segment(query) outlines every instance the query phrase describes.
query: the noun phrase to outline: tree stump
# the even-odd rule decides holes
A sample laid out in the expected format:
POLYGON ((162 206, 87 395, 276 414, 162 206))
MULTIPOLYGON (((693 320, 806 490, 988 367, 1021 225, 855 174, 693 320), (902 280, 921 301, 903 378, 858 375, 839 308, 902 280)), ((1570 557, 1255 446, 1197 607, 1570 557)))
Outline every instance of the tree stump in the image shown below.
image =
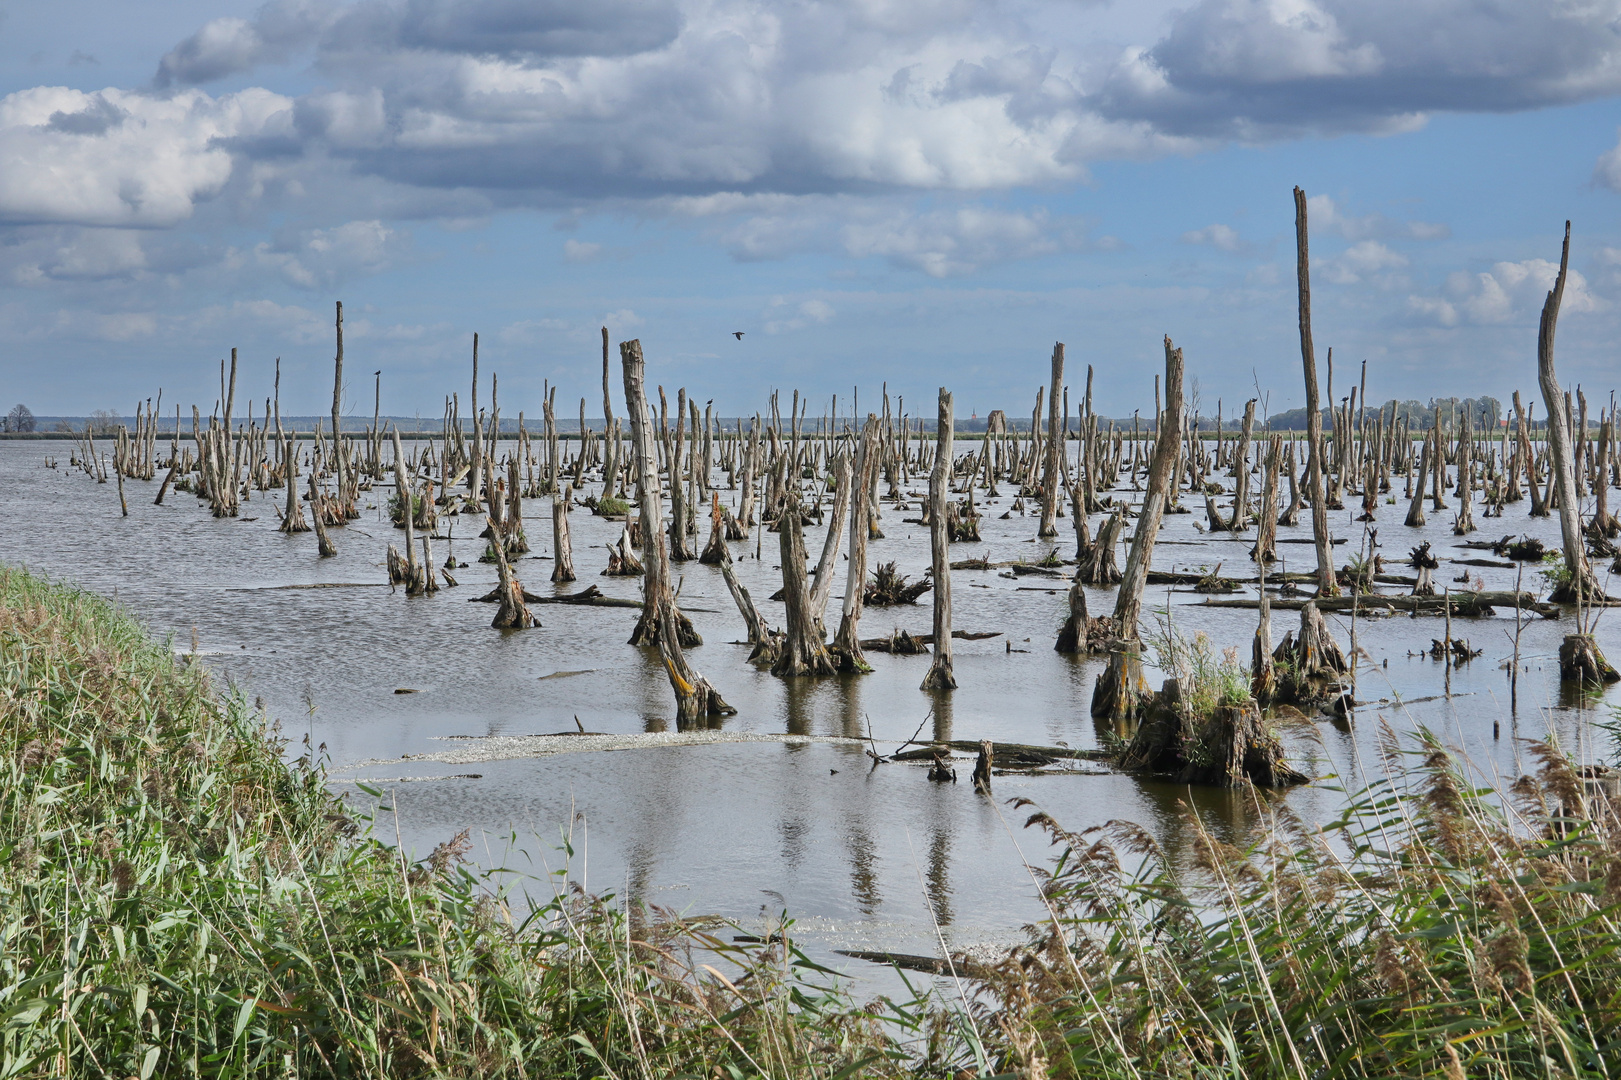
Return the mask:
POLYGON ((1573 634, 1564 637, 1559 652, 1560 673, 1563 680, 1601 686, 1621 680, 1621 675, 1607 661, 1599 649, 1593 634, 1573 634))

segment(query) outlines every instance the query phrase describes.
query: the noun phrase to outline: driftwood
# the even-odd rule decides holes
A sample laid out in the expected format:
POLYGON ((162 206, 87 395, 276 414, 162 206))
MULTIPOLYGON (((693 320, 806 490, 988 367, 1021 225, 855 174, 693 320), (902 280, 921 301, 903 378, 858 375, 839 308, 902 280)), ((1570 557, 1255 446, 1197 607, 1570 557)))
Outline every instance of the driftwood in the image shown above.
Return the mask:
MULTIPOLYGON (((1423 613, 1440 614, 1450 603, 1453 616, 1491 616, 1499 606, 1514 607, 1516 595, 1512 592, 1486 591, 1478 592, 1471 591, 1446 595, 1424 596, 1372 594, 1356 597, 1328 597, 1305 599, 1271 599, 1272 608, 1286 610, 1302 610, 1306 604, 1315 603, 1321 611, 1350 612, 1354 607, 1362 611, 1417 611, 1423 613)), ((1522 591, 1519 595, 1521 609, 1535 612, 1545 618, 1559 618, 1562 610, 1559 605, 1539 602, 1533 593, 1522 591)), ((1203 607, 1253 609, 1259 607, 1259 601, 1253 598, 1205 599, 1203 607)))
MULTIPOLYGON (((913 634, 907 631, 897 629, 890 637, 861 639, 860 643, 863 650, 908 654, 905 649, 894 649, 895 642, 903 640, 916 646, 916 652, 920 653, 925 648, 933 645, 935 639, 933 634, 913 634)), ((974 632, 954 630, 951 635, 954 640, 983 640, 1001 636, 1001 632, 974 632)))
POLYGON ((928 577, 914 583, 908 583, 906 577, 897 570, 896 562, 879 564, 874 573, 873 577, 864 590, 864 602, 866 606, 883 607, 901 604, 916 604, 919 597, 933 588, 933 583, 928 577))

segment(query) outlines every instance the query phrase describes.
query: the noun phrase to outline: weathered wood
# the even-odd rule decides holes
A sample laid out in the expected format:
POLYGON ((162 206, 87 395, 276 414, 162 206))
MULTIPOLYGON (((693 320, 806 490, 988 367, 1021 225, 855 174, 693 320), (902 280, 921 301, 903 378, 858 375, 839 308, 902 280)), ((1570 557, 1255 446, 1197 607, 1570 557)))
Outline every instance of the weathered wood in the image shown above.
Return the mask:
POLYGON ((697 638, 696 632, 682 627, 669 580, 669 560, 662 520, 659 474, 644 384, 644 361, 639 339, 620 343, 626 399, 636 463, 636 475, 645 565, 643 614, 631 639, 632 644, 657 644, 676 699, 678 728, 700 723, 705 716, 734 714, 736 710, 727 705, 715 688, 687 662, 684 652, 685 637, 697 638))
MULTIPOLYGON (((949 690, 956 688, 950 644, 952 616, 948 525, 945 512, 951 477, 952 445, 954 431, 952 394, 941 386, 938 396, 936 457, 930 478, 929 496, 934 602, 933 630, 935 639, 933 660, 920 688, 927 690, 949 690)), ((1055 353, 1055 368, 1061 372, 1061 346, 1055 353)))
MULTIPOLYGON (((1055 343, 1051 360, 1051 385, 1048 397, 1047 435, 1045 461, 1042 483, 1040 519, 1038 529, 1038 538, 1057 537, 1056 516, 1062 457, 1066 451, 1059 418, 1060 396, 1062 388, 1064 361, 1064 343, 1055 343)), ((947 445, 944 452, 949 461, 951 450, 947 445)))
POLYGON ((1317 558, 1318 589, 1321 596, 1332 596, 1338 593, 1329 540, 1328 509, 1324 474, 1322 421, 1312 333, 1307 206, 1306 194, 1297 186, 1294 191, 1296 212, 1298 320, 1306 395, 1308 455, 1307 474, 1307 491, 1311 501, 1312 526, 1317 558))
POLYGON ((1580 517, 1580 500, 1576 490, 1567 401, 1558 381, 1554 365, 1555 331, 1567 275, 1570 243, 1570 225, 1567 220, 1558 273, 1553 287, 1548 293, 1541 315, 1538 339, 1538 379, 1547 415, 1547 436, 1560 521, 1566 576, 1550 593, 1549 600, 1558 603, 1605 601, 1604 589, 1586 557, 1580 517))
POLYGON ((802 520, 797 493, 791 492, 780 515, 779 541, 785 610, 783 643, 771 672, 779 677, 834 674, 837 669, 826 647, 820 622, 815 617, 806 575, 802 520))
POLYGON ((554 564, 550 580, 556 583, 574 582, 576 578, 572 554, 572 548, 568 517, 573 490, 565 484, 563 491, 553 496, 552 517, 554 548, 554 564))
POLYGON ((846 585, 839 629, 830 648, 841 669, 848 672, 867 673, 872 670, 862 654, 859 625, 866 593, 867 535, 868 507, 875 494, 878 475, 880 430, 877 417, 869 413, 856 450, 856 458, 851 478, 852 488, 849 546, 846 585))
POLYGON ((1110 645, 1108 665, 1095 684, 1091 708, 1092 716, 1123 720, 1133 716, 1147 688, 1141 672, 1141 644, 1138 628, 1142 597, 1166 501, 1166 492, 1176 485, 1174 471, 1180 450, 1183 401, 1182 385, 1184 362, 1182 351, 1166 336, 1164 340, 1166 372, 1165 383, 1166 396, 1154 453, 1150 463, 1144 500, 1117 598, 1114 616, 1117 639, 1110 645))

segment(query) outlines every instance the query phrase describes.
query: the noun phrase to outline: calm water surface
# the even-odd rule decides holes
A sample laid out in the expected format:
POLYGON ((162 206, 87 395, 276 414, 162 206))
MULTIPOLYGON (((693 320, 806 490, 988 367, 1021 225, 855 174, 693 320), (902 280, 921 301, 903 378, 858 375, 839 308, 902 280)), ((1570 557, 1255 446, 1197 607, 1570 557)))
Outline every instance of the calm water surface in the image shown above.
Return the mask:
MULTIPOLYGON (((68 468, 68 442, 0 442, 0 559, 113 596, 183 651, 196 643, 220 675, 262 701, 288 734, 325 745, 334 778, 372 778, 385 792, 378 831, 419 854, 468 827, 479 863, 521 868, 543 892, 547 871, 564 868, 588 886, 680 910, 752 921, 790 911, 815 954, 851 947, 936 952, 935 926, 952 947, 1010 940, 1042 914, 1025 866, 1051 854, 1005 799, 1029 797, 1073 830, 1121 817, 1149 826, 1174 853, 1182 850, 1181 803, 1191 802, 1228 837, 1242 840, 1249 816, 1240 797, 1111 775, 997 777, 995 800, 976 796, 969 784, 932 785, 917 766, 871 764, 856 745, 756 743, 572 754, 465 766, 397 759, 454 747, 445 738, 574 730, 626 733, 670 730, 673 700, 655 652, 625 645, 636 611, 537 605, 541 628, 517 634, 490 629, 491 607, 467 602, 495 584, 471 519, 445 518, 462 587, 415 599, 386 587, 385 547, 401 537, 382 514, 390 483, 363 495, 363 517, 332 533, 340 554, 320 560, 313 533, 289 537, 276 532, 278 492, 253 493, 237 520, 215 520, 193 496, 176 492, 154 507, 157 482, 126 481, 131 516, 120 517, 117 491, 68 468), (479 779, 399 780, 473 772, 479 779), (559 847, 569 832, 576 852, 570 863, 559 847)), ((679 566, 682 604, 706 642, 688 655, 739 712, 721 724, 728 731, 873 737, 885 751, 913 735, 1096 747, 1100 736, 1086 709, 1101 660, 1058 655, 1051 645, 1065 608, 1063 581, 985 571, 953 573, 954 626, 1002 636, 953 644, 959 690, 939 697, 917 689, 930 659, 870 654, 876 672, 864 677, 784 681, 747 664, 742 624, 718 571, 694 562, 679 566)), ((1587 758, 1610 753, 1592 733, 1618 692, 1586 701, 1560 690, 1554 654, 1573 621, 1531 619, 1523 634, 1519 711, 1511 714, 1505 658, 1512 652, 1513 612, 1454 624, 1485 655, 1452 671, 1450 696, 1404 706, 1378 700, 1442 695, 1445 668, 1422 653, 1442 631, 1438 618, 1359 619, 1361 708, 1350 723, 1325 720, 1290 741, 1298 763, 1326 781, 1286 796, 1298 814, 1321 821, 1343 805, 1335 784, 1359 784, 1383 719, 1402 732, 1424 725, 1464 753, 1483 779, 1520 772, 1525 739, 1557 735, 1587 758)), ((1214 566, 1243 577, 1253 534, 1238 541, 1201 535, 1194 514, 1167 517, 1155 568, 1214 566)), ((984 504, 983 543, 953 545, 953 557, 1037 561, 1056 545, 1035 541, 1036 515, 1011 514, 1011 494, 984 504)), ((914 577, 929 564, 927 531, 915 519, 927 480, 914 477, 905 510, 887 502, 868 564, 893 560, 914 577)), ((1147 604, 1172 607, 1176 625, 1248 654, 1255 611, 1200 608, 1203 596, 1153 586, 1147 604)), ((1481 556, 1457 548, 1449 513, 1432 513, 1425 529, 1404 528, 1405 500, 1379 508, 1381 549, 1391 572, 1402 572, 1409 547, 1428 539, 1443 559, 1481 556)), ((578 509, 571 517, 578 584, 638 599, 640 580, 597 576, 621 527, 578 509)), ((774 626, 782 623, 776 535, 732 544, 739 575, 774 626)), ((532 554, 515 567, 528 591, 550 594, 550 499, 525 503, 532 554)), ((1521 532, 1558 546, 1557 519, 1529 519, 1527 500, 1480 524, 1477 539, 1521 532)), ((929 593, 919 606, 867 610, 863 634, 930 630, 929 593)), ((1364 536, 1350 509, 1332 513, 1340 563, 1364 536)), ((1511 590, 1516 571, 1469 567, 1470 586, 1511 590)), ((1621 658, 1621 619, 1599 621, 1600 647, 1621 658)), ((1313 565, 1310 545, 1280 545, 1290 569, 1313 565)), ((1111 609, 1111 589, 1089 594, 1093 614, 1111 609)), ((1059 554, 1074 555, 1071 522, 1062 521, 1059 554)), ((1294 625, 1294 612, 1274 612, 1275 638, 1294 625)), ((1465 569, 1443 561, 1435 579, 1449 583, 1465 569)), ((828 610, 835 623, 843 589, 842 568, 828 610)), ((825 530, 809 526, 806 546, 818 553, 825 530)), ((1280 538, 1310 538, 1308 518, 1280 538)), ((1344 645, 1349 619, 1329 617, 1344 645)), ((370 802, 353 784, 336 783, 361 804, 370 802)))

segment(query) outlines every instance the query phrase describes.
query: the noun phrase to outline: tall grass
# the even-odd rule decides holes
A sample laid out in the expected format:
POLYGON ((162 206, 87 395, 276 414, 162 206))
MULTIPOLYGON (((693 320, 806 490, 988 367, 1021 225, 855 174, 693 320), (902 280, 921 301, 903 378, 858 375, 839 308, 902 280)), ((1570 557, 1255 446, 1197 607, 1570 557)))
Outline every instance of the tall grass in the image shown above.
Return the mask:
POLYGON ((1192 810, 1185 814, 1196 857, 1179 869, 1148 832, 1122 821, 1072 834, 1040 811, 1028 823, 1046 830, 1062 851, 1043 885, 1051 918, 981 986, 980 1021, 997 1032, 1001 1067, 1029 1077, 1603 1077, 1621 1074, 1621 828, 1613 810, 1551 745, 1534 745, 1540 772, 1517 780, 1503 796, 1469 786, 1451 758, 1428 734, 1403 751, 1387 729, 1382 740, 1386 776, 1353 799, 1341 817, 1321 829, 1305 827, 1283 803, 1251 794, 1261 839, 1243 851, 1217 840, 1192 810))
POLYGON ((610 901, 565 891, 531 908, 460 864, 464 837, 415 864, 375 839, 327 791, 309 754, 288 767, 282 741, 236 696, 216 694, 204 672, 149 641, 134 620, 99 598, 0 567, 0 1076, 240 1076, 817 1077, 889 1074, 897 1056, 869 1016, 818 987, 819 970, 788 944, 739 948, 670 920, 630 919, 610 901))

